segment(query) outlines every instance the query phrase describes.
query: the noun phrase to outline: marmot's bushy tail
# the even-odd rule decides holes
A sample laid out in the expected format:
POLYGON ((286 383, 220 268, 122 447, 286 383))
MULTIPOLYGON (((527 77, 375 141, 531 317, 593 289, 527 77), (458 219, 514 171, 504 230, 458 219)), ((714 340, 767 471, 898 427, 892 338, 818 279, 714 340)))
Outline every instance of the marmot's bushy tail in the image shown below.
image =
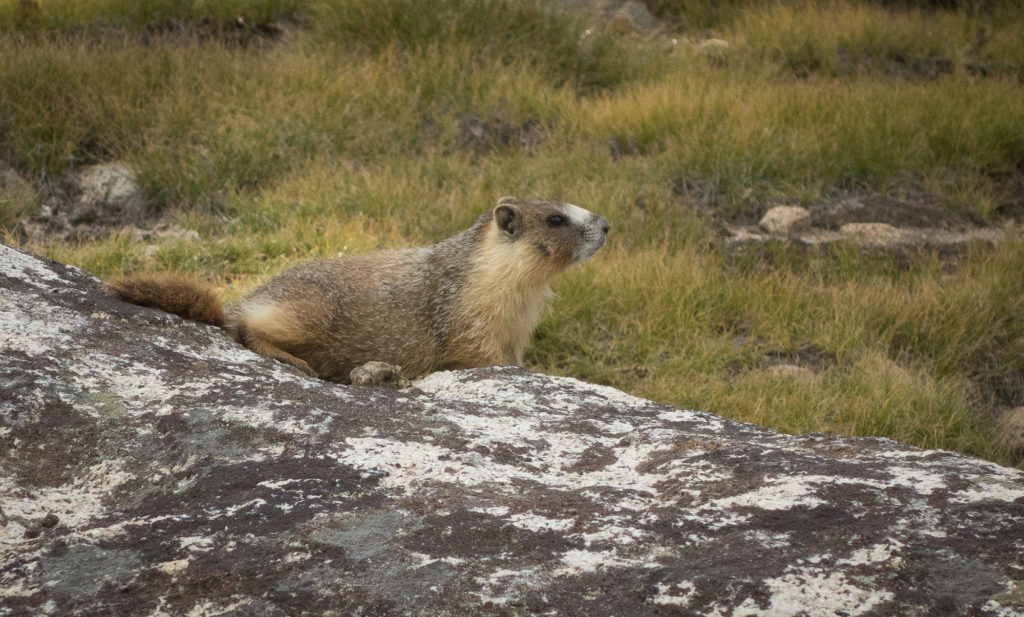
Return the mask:
POLYGON ((124 301, 142 306, 158 308, 188 319, 222 327, 224 323, 223 307, 215 289, 207 283, 196 278, 180 274, 167 274, 148 277, 131 277, 104 285, 107 293, 124 301))

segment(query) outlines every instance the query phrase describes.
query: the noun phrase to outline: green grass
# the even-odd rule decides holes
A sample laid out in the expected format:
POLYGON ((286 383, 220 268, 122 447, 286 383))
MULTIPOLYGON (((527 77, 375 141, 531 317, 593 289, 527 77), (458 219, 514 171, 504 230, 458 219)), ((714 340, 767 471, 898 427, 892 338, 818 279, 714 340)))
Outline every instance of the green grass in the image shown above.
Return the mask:
MULTIPOLYGON (((829 187, 855 188, 867 185, 884 191, 898 187, 910 176, 936 193, 949 192, 950 187, 982 182, 1000 172, 1016 169, 1024 159, 1021 136, 1024 107, 1018 83, 991 80, 968 89, 953 76, 928 83, 880 82, 860 77, 839 83, 818 79, 795 82, 728 76, 713 82, 706 70, 690 74, 676 74, 652 84, 639 85, 584 105, 590 114, 583 129, 596 138, 607 136, 635 143, 648 157, 675 166, 681 174, 709 179, 723 195, 726 208, 741 212, 755 202, 742 196, 777 199, 803 190, 816 197, 829 187)), ((984 215, 993 198, 982 191, 982 198, 964 206, 984 215)))
POLYGON ((995 248, 975 247, 952 259, 925 250, 903 261, 846 246, 820 251, 778 244, 738 249, 721 242, 720 221, 752 221, 774 203, 813 203, 836 191, 927 194, 980 220, 996 220, 998 206, 1014 196, 1008 179, 1024 171, 1024 17, 1000 4, 990 13, 885 7, 873 2, 686 3, 689 24, 655 37, 624 36, 529 0, 374 2, 368 0, 152 2, 43 0, 34 11, 8 0, 0 3, 0 157, 35 185, 0 191, 0 225, 7 229, 38 204, 56 177, 85 163, 127 160, 166 218, 201 238, 163 236, 140 243, 124 232, 99 240, 26 246, 104 277, 168 269, 203 273, 235 296, 289 266, 309 258, 434 242, 464 227, 503 194, 570 200, 610 218, 610 244, 595 260, 560 277, 553 309, 540 326, 528 359, 531 369, 608 383, 636 394, 795 432, 816 431, 885 436, 925 447, 957 449, 1009 464, 1022 464, 1021 454, 999 449, 993 419, 999 410, 1024 403, 1024 242, 1011 239, 995 248), (698 26, 729 42, 729 47, 700 49, 698 26), (774 364, 810 358, 814 370, 789 374, 774 364), (486 127, 482 141, 466 130, 470 124, 486 127))
POLYGON ((308 3, 300 0, 141 0, 135 3, 122 0, 40 0, 24 2, 17 0, 6 0, 0 4, 0 30, 19 32, 76 31, 103 28, 123 28, 137 30, 166 28, 177 23, 204 24, 218 29, 239 24, 258 25, 282 21, 295 21, 309 16, 308 3))
POLYGON ((895 269, 889 260, 866 258, 852 249, 797 255, 779 245, 774 262, 760 251, 738 256, 718 249, 708 251, 692 245, 675 253, 659 248, 624 252, 599 262, 562 288, 563 299, 577 311, 557 314, 543 325, 534 355, 537 363, 619 386, 647 397, 728 414, 730 409, 744 408, 741 418, 795 432, 820 431, 887 436, 924 446, 953 448, 998 458, 986 417, 973 411, 985 407, 991 392, 979 379, 983 374, 1009 376, 1024 368, 1021 315, 1024 286, 1006 275, 1023 271, 1020 244, 970 258, 953 274, 931 255, 905 270, 895 269), (774 371, 765 355, 790 356, 810 351, 823 358, 815 373, 793 375, 774 371), (584 304, 595 296, 602 301, 596 308, 584 304))

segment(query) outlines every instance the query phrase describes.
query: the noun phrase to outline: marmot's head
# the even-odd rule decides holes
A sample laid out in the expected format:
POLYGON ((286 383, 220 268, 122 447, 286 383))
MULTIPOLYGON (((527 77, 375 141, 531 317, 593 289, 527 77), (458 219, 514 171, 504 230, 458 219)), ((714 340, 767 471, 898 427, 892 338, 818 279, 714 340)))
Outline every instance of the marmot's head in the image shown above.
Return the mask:
POLYGON ((493 211, 493 219, 501 242, 515 244, 519 258, 545 263, 556 273, 572 265, 586 261, 604 245, 609 227, 608 221, 604 218, 572 204, 545 200, 530 200, 511 197, 501 197, 493 211))

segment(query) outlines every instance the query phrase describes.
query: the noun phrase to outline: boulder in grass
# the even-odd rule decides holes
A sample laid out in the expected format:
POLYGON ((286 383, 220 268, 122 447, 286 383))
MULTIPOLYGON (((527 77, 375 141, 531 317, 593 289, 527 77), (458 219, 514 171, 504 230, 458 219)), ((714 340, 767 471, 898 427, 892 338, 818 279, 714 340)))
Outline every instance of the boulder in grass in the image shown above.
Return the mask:
POLYGON ((796 206, 777 206, 768 210, 759 222, 760 228, 769 233, 775 235, 786 236, 800 232, 809 228, 811 219, 810 214, 806 209, 796 206))

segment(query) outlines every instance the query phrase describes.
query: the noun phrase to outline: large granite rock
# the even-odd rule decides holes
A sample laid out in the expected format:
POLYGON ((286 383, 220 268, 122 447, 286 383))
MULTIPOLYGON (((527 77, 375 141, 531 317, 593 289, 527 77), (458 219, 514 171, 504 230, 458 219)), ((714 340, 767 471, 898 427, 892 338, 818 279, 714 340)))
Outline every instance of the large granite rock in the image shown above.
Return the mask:
POLYGON ((638 399, 609 388, 505 368, 433 374, 406 391, 338 386, 294 374, 285 366, 254 355, 211 328, 107 298, 90 275, 0 245, 0 615, 262 615, 466 616, 485 615, 633 616, 638 615, 1001 615, 1024 615, 1024 473, 963 455, 915 449, 886 440, 812 435, 794 436, 638 399))

